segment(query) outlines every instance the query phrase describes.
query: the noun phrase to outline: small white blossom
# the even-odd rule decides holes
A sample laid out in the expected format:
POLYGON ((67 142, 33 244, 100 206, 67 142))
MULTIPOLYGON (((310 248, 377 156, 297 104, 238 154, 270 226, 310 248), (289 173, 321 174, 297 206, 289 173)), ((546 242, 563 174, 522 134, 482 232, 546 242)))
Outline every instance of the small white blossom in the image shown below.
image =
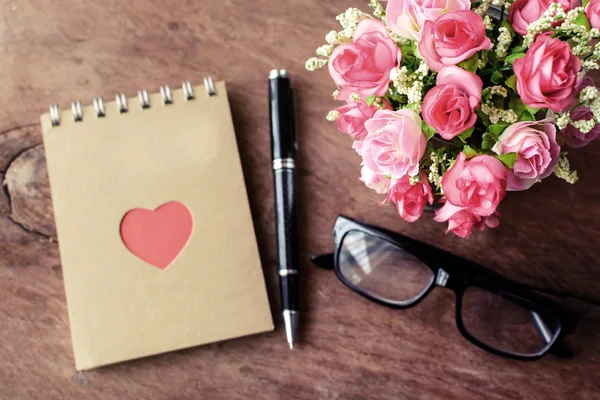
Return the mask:
POLYGON ((373 103, 374 106, 379 109, 382 110, 385 108, 385 105, 382 98, 376 98, 374 102, 373 103))
POLYGON ((494 25, 490 16, 489 15, 485 15, 484 20, 484 24, 486 28, 486 30, 490 30, 490 31, 494 29, 494 25))
POLYGON ((489 8, 493 1, 494 0, 482 0, 481 4, 475 9, 471 11, 473 11, 482 17, 485 16, 489 8))
POLYGON ((323 67, 328 64, 328 60, 326 59, 322 59, 315 57, 313 57, 306 61, 305 68, 309 71, 314 71, 323 67))
POLYGON ((589 106, 590 110, 593 114, 596 121, 600 123, 600 96, 599 96, 590 103, 589 106))
POLYGON ((432 151, 429 158, 433 161, 429 168, 430 172, 428 175, 428 181, 434 185, 440 193, 444 193, 443 192, 441 184, 442 177, 439 173, 439 169, 441 165, 445 162, 447 158, 445 154, 440 158, 436 153, 432 151))
POLYGON ((504 86, 496 85, 498 86, 494 86, 490 87, 490 94, 493 95, 499 95, 502 97, 506 97, 508 96, 508 92, 506 88, 504 86))
POLYGON ((352 101, 357 101, 361 99, 360 94, 356 93, 352 93, 349 95, 349 99, 352 101))
POLYGON ((580 95, 579 93, 579 98, 582 103, 590 103, 592 99, 593 100, 598 97, 599 92, 597 88, 593 86, 588 86, 581 90, 580 95))
POLYGON ((408 100, 411 104, 412 103, 420 104, 422 100, 423 95, 422 91, 423 91, 424 86, 422 82, 414 82, 412 86, 409 89, 407 94, 408 100))
POLYGON ((567 157, 567 152, 561 152, 559 158, 558 164, 554 171, 554 173, 557 177, 562 179, 569 183, 574 184, 578 179, 578 175, 576 170, 571 170, 569 161, 567 157))
POLYGON ((385 19, 385 15, 386 15, 384 7, 382 6, 378 0, 370 0, 369 5, 374 11, 373 10, 373 15, 378 18, 383 19, 385 19))
POLYGON ((340 92, 339 90, 335 90, 332 94, 333 99, 336 100, 337 100, 337 98, 340 92))
POLYGON ((497 45, 495 49, 495 52, 498 58, 502 59, 506 57, 508 49, 511 43, 513 38, 512 34, 508 28, 504 27, 500 27, 498 30, 499 32, 497 45))
POLYGON ((360 10, 356 8, 348 8, 345 12, 336 16, 336 20, 338 20, 344 29, 350 29, 354 30, 357 24, 362 20, 370 17, 370 15, 365 13, 360 10))
POLYGON ((557 127, 561 130, 565 128, 571 121, 570 116, 571 115, 567 112, 568 113, 561 113, 557 114, 556 123, 557 127))
POLYGON ((573 121, 572 120, 571 125, 580 130, 583 134, 587 134, 588 133, 595 127, 596 123, 595 119, 591 119, 589 120, 581 120, 573 121))
POLYGON ((477 69, 482 70, 488 63, 489 59, 488 52, 484 51, 485 52, 481 52, 480 56, 477 62, 477 69))
POLYGON ((331 122, 337 121, 338 117, 339 119, 340 113, 336 110, 332 110, 327 114, 326 119, 331 122))
POLYGON ((354 33, 354 28, 346 28, 339 32, 333 30, 328 33, 325 38, 326 42, 331 45, 336 45, 350 42, 354 33))
POLYGON ((503 121, 510 124, 517 122, 518 117, 514 110, 510 109, 504 109, 495 107, 491 102, 486 102, 481 105, 481 109, 483 113, 487 115, 492 123, 495 124, 502 120, 503 121))
POLYGON ((420 182, 420 175, 418 174, 419 175, 411 176, 409 179, 409 183, 414 186, 415 185, 420 182))
POLYGON ((336 46, 332 45, 327 44, 317 48, 316 53, 318 56, 325 57, 329 57, 335 47, 336 46))
POLYGON ((337 36, 337 31, 333 30, 326 35, 325 39, 328 44, 333 45, 339 44, 337 36))

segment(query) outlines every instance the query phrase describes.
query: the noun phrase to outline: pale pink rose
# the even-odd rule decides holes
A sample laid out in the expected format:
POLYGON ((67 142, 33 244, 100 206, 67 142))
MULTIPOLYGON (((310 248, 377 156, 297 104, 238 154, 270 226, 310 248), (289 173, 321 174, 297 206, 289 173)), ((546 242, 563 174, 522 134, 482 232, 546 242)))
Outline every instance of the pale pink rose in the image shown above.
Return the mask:
POLYGON ((544 121, 524 121, 513 124, 506 128, 493 148, 497 154, 504 154, 513 152, 517 153, 517 159, 512 169, 508 171, 508 179, 507 190, 514 191, 529 189, 537 180, 544 179, 552 173, 557 166, 560 147, 556 141, 556 128, 554 124, 544 121))
POLYGON ((561 5, 566 12, 577 6, 577 0, 516 0, 510 8, 509 15, 509 20, 515 31, 524 36, 527 32, 527 27, 533 22, 537 21, 553 2, 561 5))
POLYGON ((359 94, 364 98, 374 95, 383 96, 388 88, 390 80, 390 70, 398 65, 401 55, 399 48, 389 35, 383 23, 373 19, 365 19, 358 23, 351 43, 339 45, 335 49, 329 59, 329 72, 333 80, 339 87, 359 94))
POLYGON ((407 175, 399 179, 392 181, 390 188, 384 203, 393 203, 401 217, 408 222, 415 222, 422 214, 426 203, 433 204, 433 194, 425 172, 420 172, 420 181, 413 185, 411 185, 409 176, 407 175))
POLYGON ((507 169, 502 162, 492 156, 486 155, 480 155, 467 160, 465 154, 461 151, 452 167, 442 176, 442 189, 448 203, 457 207, 466 208, 470 213, 481 216, 488 216, 493 214, 498 204, 503 198, 506 192, 508 173, 507 169))
POLYGON ((422 113, 424 121, 445 139, 450 140, 462 132, 474 126, 477 120, 475 109, 479 107, 482 93, 483 83, 480 77, 457 66, 449 66, 441 69, 437 76, 436 86, 429 90, 423 100, 422 113))
POLYGON ((432 70, 438 72, 445 66, 457 64, 469 58, 480 50, 489 50, 492 45, 491 40, 486 37, 486 30, 482 17, 470 10, 462 10, 445 13, 434 21, 426 21, 422 33, 422 38, 418 46, 419 52, 425 59, 432 70))
POLYGON ((417 41, 421 41, 421 32, 426 21, 434 21, 445 12, 459 10, 469 10, 471 6, 471 0, 389 0, 386 9, 386 16, 388 27, 395 33, 402 37, 417 41))
POLYGON ((578 84, 577 77, 581 64, 580 60, 572 54, 568 43, 551 37, 545 33, 538 36, 523 58, 514 61, 513 67, 516 77, 517 91, 524 103, 534 108, 549 108, 556 112, 569 105, 577 93, 574 87, 578 84))
POLYGON ((352 147, 360 156, 362 153, 362 149, 364 142, 363 140, 355 140, 352 145, 352 147))
POLYGON ((381 110, 376 113, 372 119, 368 120, 365 124, 368 133, 362 146, 361 154, 365 165, 375 173, 383 175, 389 175, 393 178, 400 178, 407 174, 413 176, 419 172, 419 162, 425 152, 427 140, 422 131, 422 120, 414 111, 407 109, 402 109, 397 111, 381 110))
POLYGON ((365 183, 368 188, 372 189, 378 193, 381 194, 387 193, 390 187, 391 180, 385 176, 375 173, 369 169, 366 165, 363 165, 361 172, 361 176, 360 180, 365 183))
MULTIPOLYGON (((348 98, 346 105, 336 108, 336 109, 340 114, 337 120, 337 125, 339 130, 347 134, 356 140, 362 139, 366 136, 367 132, 364 124, 368 119, 372 118, 375 113, 379 108, 374 105, 369 106, 363 100, 351 101, 348 98)), ((384 104, 384 109, 393 109, 387 100, 383 100, 384 104)))
POLYGON ((585 12, 588 19, 592 28, 600 29, 600 0, 590 0, 585 9, 585 12))
MULTIPOLYGON (((592 130, 584 134, 577 128, 570 124, 560 132, 560 137, 567 146, 576 148, 585 146, 599 136, 600 136, 600 124, 596 124, 592 130)), ((594 118, 594 115, 588 107, 580 106, 570 113, 571 120, 575 121, 584 120, 589 120, 594 118)))
POLYGON ((448 228, 446 233, 451 232, 463 238, 468 239, 473 229, 483 230, 486 225, 491 228, 496 228, 499 224, 499 220, 496 212, 488 216, 481 216, 472 213, 469 209, 455 206, 448 202, 446 202, 443 207, 436 211, 435 221, 440 222, 448 221, 448 228))

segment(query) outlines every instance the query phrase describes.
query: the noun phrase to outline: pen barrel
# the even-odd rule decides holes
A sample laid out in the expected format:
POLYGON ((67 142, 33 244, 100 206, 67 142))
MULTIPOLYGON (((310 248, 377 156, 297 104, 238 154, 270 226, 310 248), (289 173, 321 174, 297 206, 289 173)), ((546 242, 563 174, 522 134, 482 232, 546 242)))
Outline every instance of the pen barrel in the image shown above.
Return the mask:
POLYGON ((279 76, 269 80, 270 115, 272 155, 272 159, 294 159, 297 151, 297 135, 295 111, 296 111, 295 94, 291 84, 291 80, 286 76, 279 76))
POLYGON ((298 260, 298 242, 296 226, 294 184, 294 169, 287 168, 273 170, 274 180, 275 196, 276 218, 276 233, 277 249, 282 307, 283 310, 298 310, 298 280, 297 276, 298 260))

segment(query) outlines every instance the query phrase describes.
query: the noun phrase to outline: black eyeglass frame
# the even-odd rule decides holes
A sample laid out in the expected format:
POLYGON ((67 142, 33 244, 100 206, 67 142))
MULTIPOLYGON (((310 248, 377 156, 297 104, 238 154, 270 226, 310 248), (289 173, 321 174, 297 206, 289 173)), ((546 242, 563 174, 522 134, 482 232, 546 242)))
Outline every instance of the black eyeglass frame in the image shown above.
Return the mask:
POLYGON ((360 295, 383 306, 399 309, 406 309, 416 306, 437 286, 443 286, 453 291, 456 296, 456 322, 458 330, 468 341, 489 352, 504 357, 520 360, 537 360, 549 352, 562 357, 568 357, 569 350, 559 345, 562 338, 575 330, 579 320, 577 313, 569 308, 535 292, 531 289, 475 263, 435 247, 387 230, 369 225, 344 216, 337 216, 332 233, 335 241, 335 252, 331 255, 313 256, 313 262, 319 266, 334 270, 339 280, 345 285, 360 295), (339 256, 342 249, 343 240, 351 231, 358 231, 383 240, 408 252, 431 269, 433 276, 426 288, 412 299, 404 302, 397 302, 384 299, 366 291, 350 282, 342 273, 339 266, 339 256), (473 336, 464 325, 462 318, 462 304, 464 292, 468 287, 476 287, 509 297, 515 302, 535 312, 553 316, 558 320, 559 326, 551 341, 539 352, 532 354, 523 354, 510 352, 495 348, 473 336))

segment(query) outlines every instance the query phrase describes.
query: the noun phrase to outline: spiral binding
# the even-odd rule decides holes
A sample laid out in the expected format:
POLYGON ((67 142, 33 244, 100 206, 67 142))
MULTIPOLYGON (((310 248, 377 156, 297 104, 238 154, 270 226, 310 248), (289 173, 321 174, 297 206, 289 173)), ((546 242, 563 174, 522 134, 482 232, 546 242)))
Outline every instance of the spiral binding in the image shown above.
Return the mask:
MULTIPOLYGON (((128 113, 128 102, 125 93, 120 93, 115 96, 118 114, 128 113)), ((97 118, 104 118, 106 114, 104 101, 102 97, 97 97, 93 99, 93 106, 97 118)), ((71 103, 71 110, 74 122, 79 122, 83 121, 83 109, 80 101, 75 101, 71 103)), ((61 119, 61 112, 57 104, 51 104, 49 109, 52 126, 59 126, 61 119)), ((193 87, 190 81, 184 81, 182 85, 184 101, 190 101, 196 99, 193 87)), ((160 91, 162 102, 164 106, 174 103, 170 87, 166 85, 160 87, 160 91)), ((211 97, 217 94, 214 82, 212 77, 208 76, 204 78, 204 87, 207 96, 211 97)), ((143 89, 138 92, 138 98, 142 109, 151 108, 150 98, 147 90, 143 89)))

